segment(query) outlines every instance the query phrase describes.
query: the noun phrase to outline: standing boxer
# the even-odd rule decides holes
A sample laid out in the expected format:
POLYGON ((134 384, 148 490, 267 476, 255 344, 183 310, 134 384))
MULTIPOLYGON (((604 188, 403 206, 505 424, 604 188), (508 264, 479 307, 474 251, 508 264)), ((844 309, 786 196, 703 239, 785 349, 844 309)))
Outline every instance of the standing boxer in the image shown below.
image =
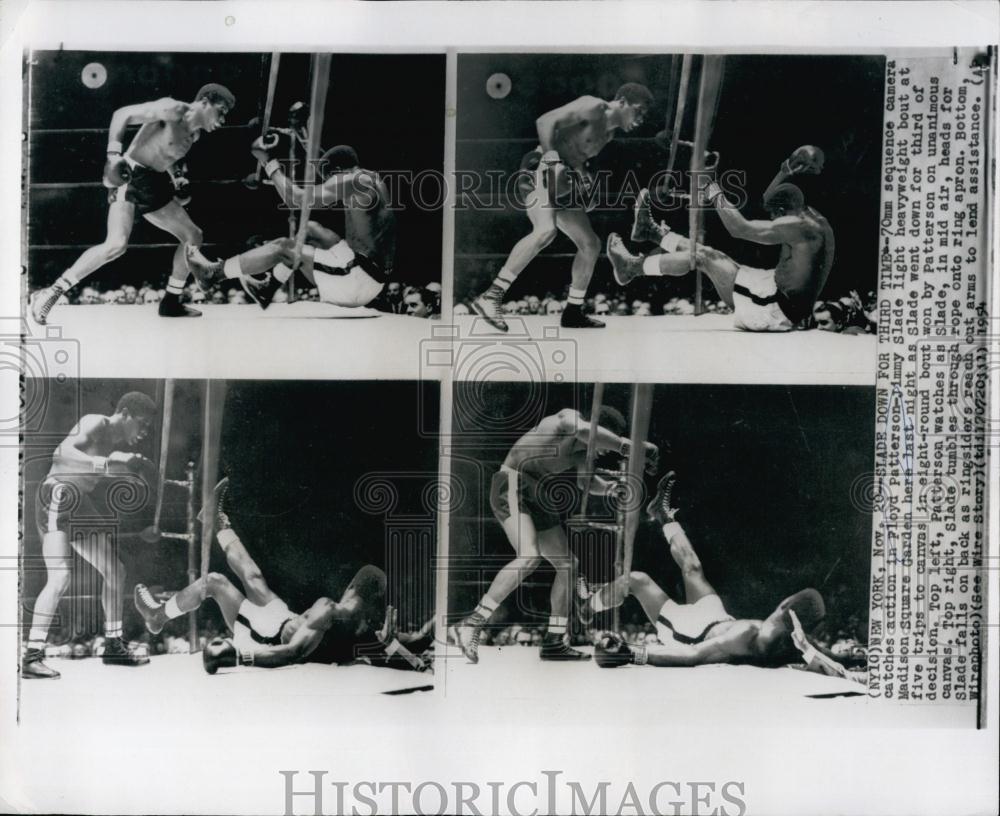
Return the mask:
POLYGON ((179 170, 182 161, 203 131, 209 133, 221 127, 235 103, 234 95, 223 86, 212 83, 201 88, 191 104, 168 98, 119 108, 112 116, 103 181, 107 188, 109 205, 105 242, 88 249, 50 286, 35 292, 30 300, 31 315, 38 324, 45 324, 49 313, 61 295, 101 267, 125 253, 136 215, 141 215, 149 222, 177 238, 180 243, 174 255, 172 269, 164 298, 160 301, 159 314, 166 317, 196 317, 202 313, 181 304, 180 296, 189 274, 187 254, 200 257, 202 231, 196 226, 175 196, 186 182, 179 170), (142 125, 123 154, 123 143, 127 126, 142 125))
POLYGON ((490 287, 472 303, 473 310, 499 331, 507 331, 508 327, 502 315, 502 303, 506 292, 524 269, 555 238, 558 229, 566 234, 578 248, 572 263, 572 277, 567 304, 562 314, 561 325, 568 328, 604 327, 602 323, 583 315, 582 306, 600 250, 600 241, 592 227, 587 212, 591 205, 593 177, 587 165, 614 137, 619 130, 629 132, 641 124, 653 100, 652 93, 642 84, 628 83, 621 86, 611 102, 591 96, 583 96, 538 118, 536 122, 539 146, 522 158, 519 187, 532 228, 530 233, 518 241, 490 287))
POLYGON ((86 414, 54 451, 52 465, 46 478, 39 486, 35 514, 46 571, 46 584, 35 600, 27 646, 21 665, 21 675, 25 678, 58 678, 60 674, 43 663, 49 627, 56 615, 59 603, 71 580, 71 548, 95 568, 102 577, 101 601, 105 617, 105 641, 103 663, 113 665, 139 666, 148 663, 148 657, 131 652, 122 639, 122 589, 126 572, 117 554, 117 542, 89 497, 102 481, 141 472, 152 478, 152 463, 139 454, 121 449, 136 446, 149 432, 157 407, 146 394, 131 391, 120 398, 113 416, 86 414), (94 533, 87 533, 87 524, 96 521, 99 529, 94 533))
MULTIPOLYGON (((498 606, 545 558, 554 568, 556 573, 551 592, 550 618, 540 653, 542 660, 588 660, 590 656, 571 648, 564 641, 572 600, 570 589, 575 585, 576 559, 569 549, 559 512, 546 495, 546 482, 551 487, 550 476, 585 467, 591 422, 598 422, 596 445, 599 452, 613 451, 627 457, 631 450, 631 441, 621 436, 626 430, 622 414, 604 405, 598 417, 585 420, 576 410, 564 409, 544 419, 514 444, 491 483, 490 504, 517 556, 498 572, 473 613, 452 629, 452 638, 471 662, 478 663, 478 647, 482 629, 498 606)), ((589 493, 606 494, 613 485, 592 475, 589 493)), ((659 450, 651 443, 645 443, 648 470, 655 472, 659 450)))

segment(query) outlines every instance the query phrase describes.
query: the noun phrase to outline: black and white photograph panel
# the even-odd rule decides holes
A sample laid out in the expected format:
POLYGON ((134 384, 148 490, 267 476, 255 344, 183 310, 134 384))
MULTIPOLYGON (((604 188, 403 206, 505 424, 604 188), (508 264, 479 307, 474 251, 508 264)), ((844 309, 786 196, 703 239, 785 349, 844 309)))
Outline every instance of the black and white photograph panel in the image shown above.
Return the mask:
POLYGON ((539 706, 584 698, 640 696, 644 716, 679 723, 706 717, 706 700, 730 725, 768 719, 774 726, 806 722, 906 724, 906 710, 893 705, 874 712, 866 690, 872 529, 873 389, 837 386, 644 385, 554 385, 455 383, 451 478, 465 487, 450 516, 448 694, 534 698, 539 706))
POLYGON ((195 53, 35 51, 26 56, 26 250, 28 314, 33 326, 55 326, 101 353, 126 331, 142 332, 152 349, 192 350, 210 342, 275 341, 274 346, 352 342, 364 364, 366 339, 396 334, 405 339, 427 332, 424 320, 440 315, 444 138, 444 56, 278 53, 195 53))
POLYGON ((363 696, 431 689, 433 684, 434 598, 432 567, 436 538, 437 439, 419 433, 420 421, 435 422, 439 410, 437 388, 406 383, 50 379, 27 383, 37 422, 25 439, 23 478, 21 717, 33 722, 81 717, 81 699, 98 719, 110 710, 148 722, 171 707, 149 709, 150 689, 163 697, 211 694, 223 683, 233 706, 259 695, 363 696))
POLYGON ((765 355, 785 380, 808 374, 817 360, 834 383, 871 384, 874 368, 881 154, 885 60, 878 56, 546 54, 462 54, 458 63, 457 200, 455 260, 455 310, 482 333, 535 335, 555 325, 578 340, 587 370, 606 370, 620 354, 639 355, 652 376, 668 365, 703 370, 706 361, 731 370, 765 355))

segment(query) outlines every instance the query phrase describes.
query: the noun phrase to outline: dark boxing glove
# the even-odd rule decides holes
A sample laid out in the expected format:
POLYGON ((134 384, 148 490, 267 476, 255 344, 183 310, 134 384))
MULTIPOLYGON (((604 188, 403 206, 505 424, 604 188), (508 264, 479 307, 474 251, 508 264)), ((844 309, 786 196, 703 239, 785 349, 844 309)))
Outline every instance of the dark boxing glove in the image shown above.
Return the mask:
POLYGON ((598 666, 605 668, 612 668, 627 665, 634 662, 634 656, 631 649, 619 635, 611 632, 605 632, 600 638, 595 647, 595 660, 598 666))
POLYGON ((191 201, 190 183, 186 176, 187 171, 187 167, 185 163, 181 162, 176 164, 171 167, 170 172, 171 178, 175 193, 174 197, 183 207, 189 205, 191 201))
POLYGON ((789 174, 803 174, 818 175, 823 169, 825 158, 824 152, 818 147, 810 145, 798 147, 783 164, 782 169, 789 174))
POLYGON ((103 175, 103 185, 109 189, 114 189, 122 186, 131 180, 131 169, 124 157, 119 154, 108 153, 103 175))
POLYGON ((238 654, 232 641, 228 639, 216 638, 207 644, 203 652, 203 665, 207 673, 215 674, 220 667, 236 667, 238 654))

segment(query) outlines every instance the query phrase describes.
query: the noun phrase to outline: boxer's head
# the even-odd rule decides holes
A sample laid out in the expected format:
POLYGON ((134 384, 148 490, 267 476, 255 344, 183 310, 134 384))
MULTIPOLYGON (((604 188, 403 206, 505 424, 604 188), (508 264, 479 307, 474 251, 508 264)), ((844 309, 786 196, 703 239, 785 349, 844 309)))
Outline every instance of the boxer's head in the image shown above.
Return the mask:
POLYGON ((320 157, 319 166, 320 175, 325 178, 335 173, 351 170, 359 167, 359 158, 354 148, 348 145, 338 145, 329 149, 320 157))
POLYGON ((800 591, 782 601, 776 608, 761 624, 754 645, 755 651, 762 662, 772 665, 780 665, 790 662, 797 653, 791 639, 793 624, 788 610, 793 610, 807 633, 816 627, 825 617, 825 606, 822 596, 817 590, 810 588, 800 591))
POLYGON ((149 396, 141 392, 128 392, 119 399, 116 408, 115 413, 123 435, 129 445, 135 445, 147 435, 152 425, 156 412, 156 405, 149 396))
POLYGON ((193 104, 198 110, 201 127, 207 132, 211 132, 222 126, 228 113, 235 107, 236 101, 235 97, 229 89, 217 83, 209 83, 200 88, 196 95, 193 104))
POLYGON ((765 198, 763 204, 772 219, 789 214, 794 214, 802 211, 805 205, 804 194, 797 186, 789 183, 778 184, 765 198))
POLYGON ((641 125, 653 102, 653 95, 646 86, 638 83, 629 82, 622 85, 615 94, 613 104, 617 105, 620 111, 622 129, 628 132, 641 125))

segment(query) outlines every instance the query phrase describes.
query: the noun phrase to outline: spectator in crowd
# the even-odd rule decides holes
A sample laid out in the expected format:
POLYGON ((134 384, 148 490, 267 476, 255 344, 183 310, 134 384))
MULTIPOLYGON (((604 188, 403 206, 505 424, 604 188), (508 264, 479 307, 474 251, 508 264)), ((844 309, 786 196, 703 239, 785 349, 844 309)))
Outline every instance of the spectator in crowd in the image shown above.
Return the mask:
POLYGON ((433 318, 438 316, 438 298, 435 291, 427 288, 409 287, 405 292, 403 300, 406 314, 414 317, 433 318))

